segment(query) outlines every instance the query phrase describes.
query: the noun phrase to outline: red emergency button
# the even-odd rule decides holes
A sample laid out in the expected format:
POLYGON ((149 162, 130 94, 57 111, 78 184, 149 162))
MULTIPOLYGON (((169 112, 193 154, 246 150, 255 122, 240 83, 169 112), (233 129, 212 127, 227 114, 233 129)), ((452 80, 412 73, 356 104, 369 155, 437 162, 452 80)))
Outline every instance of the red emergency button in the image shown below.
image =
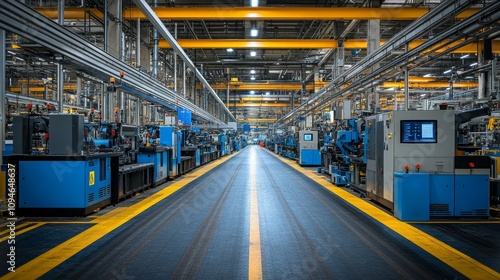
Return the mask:
POLYGON ((474 168, 475 166, 474 162, 470 162, 469 165, 470 168, 474 168))
POLYGON ((415 165, 416 169, 420 169, 421 167, 422 166, 418 163, 415 165))

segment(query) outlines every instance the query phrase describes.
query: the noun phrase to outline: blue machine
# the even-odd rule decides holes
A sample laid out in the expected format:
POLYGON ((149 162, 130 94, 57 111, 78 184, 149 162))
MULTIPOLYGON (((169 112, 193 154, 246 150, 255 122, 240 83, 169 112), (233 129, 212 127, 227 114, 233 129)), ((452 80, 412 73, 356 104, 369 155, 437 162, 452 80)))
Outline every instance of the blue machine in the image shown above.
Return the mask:
POLYGON ((221 145, 221 156, 224 156, 228 154, 227 145, 226 147, 227 138, 225 134, 221 133, 218 136, 218 140, 221 145))
POLYGON ((297 147, 295 137, 291 135, 289 135, 283 140, 282 141, 283 144, 282 145, 281 154, 285 157, 292 159, 297 159, 297 147))
POLYGON ((349 185, 352 183, 359 184, 359 182, 352 182, 357 180, 353 180, 355 176, 359 176, 360 170, 353 170, 357 169, 366 162, 366 158, 361 162, 357 162, 351 169, 352 161, 352 157, 357 158, 358 153, 359 152, 358 146, 360 143, 360 135, 357 128, 357 119, 349 119, 347 122, 347 129, 337 131, 335 142, 336 152, 334 161, 330 169, 331 171, 331 182, 337 185, 343 186, 344 185, 349 185))
POLYGON ((459 217, 489 217, 489 182, 490 166, 491 162, 489 156, 455 156, 455 203, 454 216, 459 217))
POLYGON ((19 197, 17 207, 19 215, 28 215, 83 216, 111 203, 112 194, 117 188, 117 182, 112 175, 118 173, 118 154, 103 153, 90 156, 82 156, 78 155, 70 156, 51 155, 45 156, 19 155, 13 155, 9 157, 9 163, 16 165, 16 178, 19 197))
POLYGON ((141 147, 137 156, 137 163, 154 163, 153 180, 156 185, 161 184, 167 180, 169 176, 169 155, 167 147, 158 146, 154 147, 141 147))
POLYGON ((321 166, 321 155, 318 147, 319 145, 318 131, 299 131, 299 164, 302 166, 321 166))
POLYGON ((160 144, 171 148, 170 160, 170 164, 169 169, 170 167, 169 177, 173 178, 180 175, 180 169, 179 167, 181 163, 182 158, 181 157, 181 153, 182 135, 180 131, 176 131, 175 127, 171 126, 160 126, 160 144))
POLYGON ((429 208, 430 201, 429 188, 429 174, 425 173, 414 173, 394 172, 394 216, 403 221, 428 221, 430 217, 429 208))

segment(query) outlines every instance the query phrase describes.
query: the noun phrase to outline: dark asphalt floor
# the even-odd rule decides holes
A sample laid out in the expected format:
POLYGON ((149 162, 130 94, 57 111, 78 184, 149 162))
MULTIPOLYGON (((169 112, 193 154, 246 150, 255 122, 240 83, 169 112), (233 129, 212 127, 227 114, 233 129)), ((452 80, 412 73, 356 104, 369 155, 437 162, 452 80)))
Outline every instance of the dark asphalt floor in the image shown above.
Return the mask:
MULTIPOLYGON (((233 157, 172 195, 158 203, 67 260, 43 276, 42 279, 248 279, 249 269, 250 206, 250 188, 253 179, 257 190, 262 262, 262 274, 264 279, 459 279, 464 278, 461 274, 326 190, 258 146, 250 146, 233 157)), ((34 243, 22 246, 38 246, 34 243)))

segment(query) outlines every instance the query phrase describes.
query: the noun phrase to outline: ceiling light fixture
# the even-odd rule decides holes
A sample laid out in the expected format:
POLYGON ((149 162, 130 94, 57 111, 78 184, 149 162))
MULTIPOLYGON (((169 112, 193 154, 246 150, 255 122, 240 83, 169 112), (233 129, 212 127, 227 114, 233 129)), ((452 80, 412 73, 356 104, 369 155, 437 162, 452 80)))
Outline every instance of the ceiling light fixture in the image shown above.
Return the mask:
POLYGON ((251 30, 250 34, 252 37, 256 37, 258 34, 258 28, 257 30, 254 26, 251 30))
POLYGON ((255 74, 257 72, 255 70, 251 70, 250 72, 251 74, 255 74))
POLYGON ((250 54, 253 58, 254 57, 257 55, 257 52, 255 51, 251 51, 250 54))
POLYGON ((447 69, 444 73, 443 71, 443 74, 447 74, 451 72, 452 71, 450 68, 448 71, 447 69))
POLYGON ((256 92, 252 90, 251 92, 250 90, 250 94, 254 94, 256 92))
POLYGON ((460 59, 464 59, 469 57, 469 54, 468 54, 461 56, 460 59))
POLYGON ((427 77, 425 78, 429 77, 432 77, 432 74, 427 74, 422 77, 427 77))
POLYGON ((251 0, 251 7, 258 7, 259 3, 259 1, 257 0, 251 0))
POLYGON ((232 52, 235 51, 231 48, 228 48, 227 51, 228 52, 232 52))
POLYGON ((254 80, 255 80, 255 77, 253 76, 249 79, 254 80))
POLYGON ((470 63, 470 67, 473 67, 478 65, 478 63, 476 62, 471 64, 470 63))

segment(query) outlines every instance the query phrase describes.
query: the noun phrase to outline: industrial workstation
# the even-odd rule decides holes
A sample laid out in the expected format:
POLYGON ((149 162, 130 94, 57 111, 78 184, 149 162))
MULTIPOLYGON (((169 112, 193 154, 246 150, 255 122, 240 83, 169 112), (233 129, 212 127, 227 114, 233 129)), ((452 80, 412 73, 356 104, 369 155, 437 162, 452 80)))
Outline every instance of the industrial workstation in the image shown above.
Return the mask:
POLYGON ((500 0, 247 0, 227 1, 199 0, 0 0, 0 208, 3 218, 0 233, 0 279, 470 279, 500 279, 500 0))

